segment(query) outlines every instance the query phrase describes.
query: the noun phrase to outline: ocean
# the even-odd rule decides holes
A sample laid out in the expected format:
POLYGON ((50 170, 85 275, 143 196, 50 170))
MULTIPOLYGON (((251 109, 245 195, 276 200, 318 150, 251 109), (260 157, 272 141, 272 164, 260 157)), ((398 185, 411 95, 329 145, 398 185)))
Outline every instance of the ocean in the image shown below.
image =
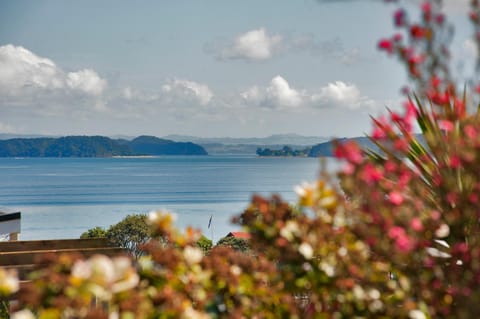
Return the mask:
MULTIPOLYGON (((77 238, 85 231, 96 226, 107 227, 119 221, 129 214, 144 213, 160 209, 171 211, 177 216, 176 223, 181 230, 189 225, 201 229, 204 234, 215 242, 229 232, 240 228, 236 225, 232 225, 230 221, 233 216, 238 215, 247 207, 253 193, 269 196, 274 193, 293 203, 296 199, 293 187, 305 181, 315 181, 321 165, 319 159, 294 157, 287 158, 275 157, 262 158, 254 156, 179 156, 124 158, 0 158, 0 211, 18 211, 22 212, 20 240, 77 238), (208 221, 212 215, 212 224, 208 229, 208 221)), ((333 170, 336 165, 331 159, 328 166, 333 170)))

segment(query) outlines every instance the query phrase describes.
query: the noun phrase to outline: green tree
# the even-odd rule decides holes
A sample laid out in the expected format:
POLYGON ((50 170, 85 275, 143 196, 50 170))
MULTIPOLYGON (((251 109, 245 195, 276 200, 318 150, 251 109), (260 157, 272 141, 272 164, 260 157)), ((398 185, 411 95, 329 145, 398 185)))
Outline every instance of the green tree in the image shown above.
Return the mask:
POLYGON ((213 245, 213 244, 212 240, 209 239, 203 235, 202 235, 198 241, 196 243, 197 247, 199 247, 206 255, 212 249, 213 245))
POLYGON ((89 238, 100 238, 107 237, 107 231, 103 228, 98 226, 93 228, 92 228, 81 234, 80 238, 84 239, 89 238))
POLYGON ((146 243, 151 237, 150 228, 147 223, 147 215, 143 214, 135 214, 133 215, 127 215, 123 220, 116 224, 111 226, 107 231, 107 237, 112 244, 126 249, 133 254, 136 259, 142 255, 141 245, 146 243))

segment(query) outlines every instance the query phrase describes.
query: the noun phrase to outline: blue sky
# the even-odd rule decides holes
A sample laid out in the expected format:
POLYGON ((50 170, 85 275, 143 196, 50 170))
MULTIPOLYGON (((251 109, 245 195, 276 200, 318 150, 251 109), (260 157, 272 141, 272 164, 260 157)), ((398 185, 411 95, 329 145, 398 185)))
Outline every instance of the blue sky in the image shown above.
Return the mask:
MULTIPOLYGON (((399 89, 405 82, 404 72, 396 61, 376 50, 377 39, 393 34, 391 15, 395 7, 375 0, 339 1, 304 0, 192 0, 158 1, 95 0, 69 1, 16 0, 0 2, 0 133, 64 135, 136 135, 147 134, 161 136, 176 134, 216 137, 245 137, 289 133, 320 136, 357 136, 369 131, 370 124, 369 115, 376 115, 384 111, 385 107, 396 108, 400 103, 399 89)), ((457 0, 446 6, 454 21, 466 12, 465 0, 457 0)), ((468 35, 469 29, 460 22, 457 33, 462 38, 468 35)), ((463 47, 464 39, 456 43, 460 55, 469 53, 463 47)))

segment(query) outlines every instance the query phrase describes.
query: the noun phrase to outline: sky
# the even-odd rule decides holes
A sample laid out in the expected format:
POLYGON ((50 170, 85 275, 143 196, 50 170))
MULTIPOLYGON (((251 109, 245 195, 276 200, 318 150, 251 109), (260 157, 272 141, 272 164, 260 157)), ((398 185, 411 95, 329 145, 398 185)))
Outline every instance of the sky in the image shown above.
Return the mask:
MULTIPOLYGON (((370 115, 384 114, 386 107, 396 110, 401 104, 400 88, 406 83, 405 73, 396 60, 378 51, 376 46, 379 39, 393 35, 392 15, 396 6, 373 0, 157 0, 89 0, 75 1, 53 0, 0 0, 0 133, 52 135, 163 136, 175 134, 209 137, 257 137, 292 133, 311 136, 359 136, 369 132, 371 124, 370 115)), ((454 43, 460 60, 469 55, 468 35, 470 31, 460 18, 466 14, 466 0, 447 0, 447 11, 458 24, 456 34, 461 38, 454 43)))

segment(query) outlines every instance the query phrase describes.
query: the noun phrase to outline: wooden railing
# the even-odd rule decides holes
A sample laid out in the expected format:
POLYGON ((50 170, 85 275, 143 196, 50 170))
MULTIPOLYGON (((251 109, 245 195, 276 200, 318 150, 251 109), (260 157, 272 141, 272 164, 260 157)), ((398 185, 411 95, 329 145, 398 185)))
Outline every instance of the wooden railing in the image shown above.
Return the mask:
POLYGON ((0 242, 0 267, 7 268, 14 268, 18 270, 20 279, 25 280, 25 275, 30 271, 42 265, 42 256, 49 254, 54 254, 59 255, 65 253, 75 253, 80 254, 84 257, 89 257, 96 254, 103 254, 111 257, 127 253, 123 248, 116 247, 112 247, 106 238, 95 238, 93 239, 73 239, 51 240, 17 241, 0 242))

